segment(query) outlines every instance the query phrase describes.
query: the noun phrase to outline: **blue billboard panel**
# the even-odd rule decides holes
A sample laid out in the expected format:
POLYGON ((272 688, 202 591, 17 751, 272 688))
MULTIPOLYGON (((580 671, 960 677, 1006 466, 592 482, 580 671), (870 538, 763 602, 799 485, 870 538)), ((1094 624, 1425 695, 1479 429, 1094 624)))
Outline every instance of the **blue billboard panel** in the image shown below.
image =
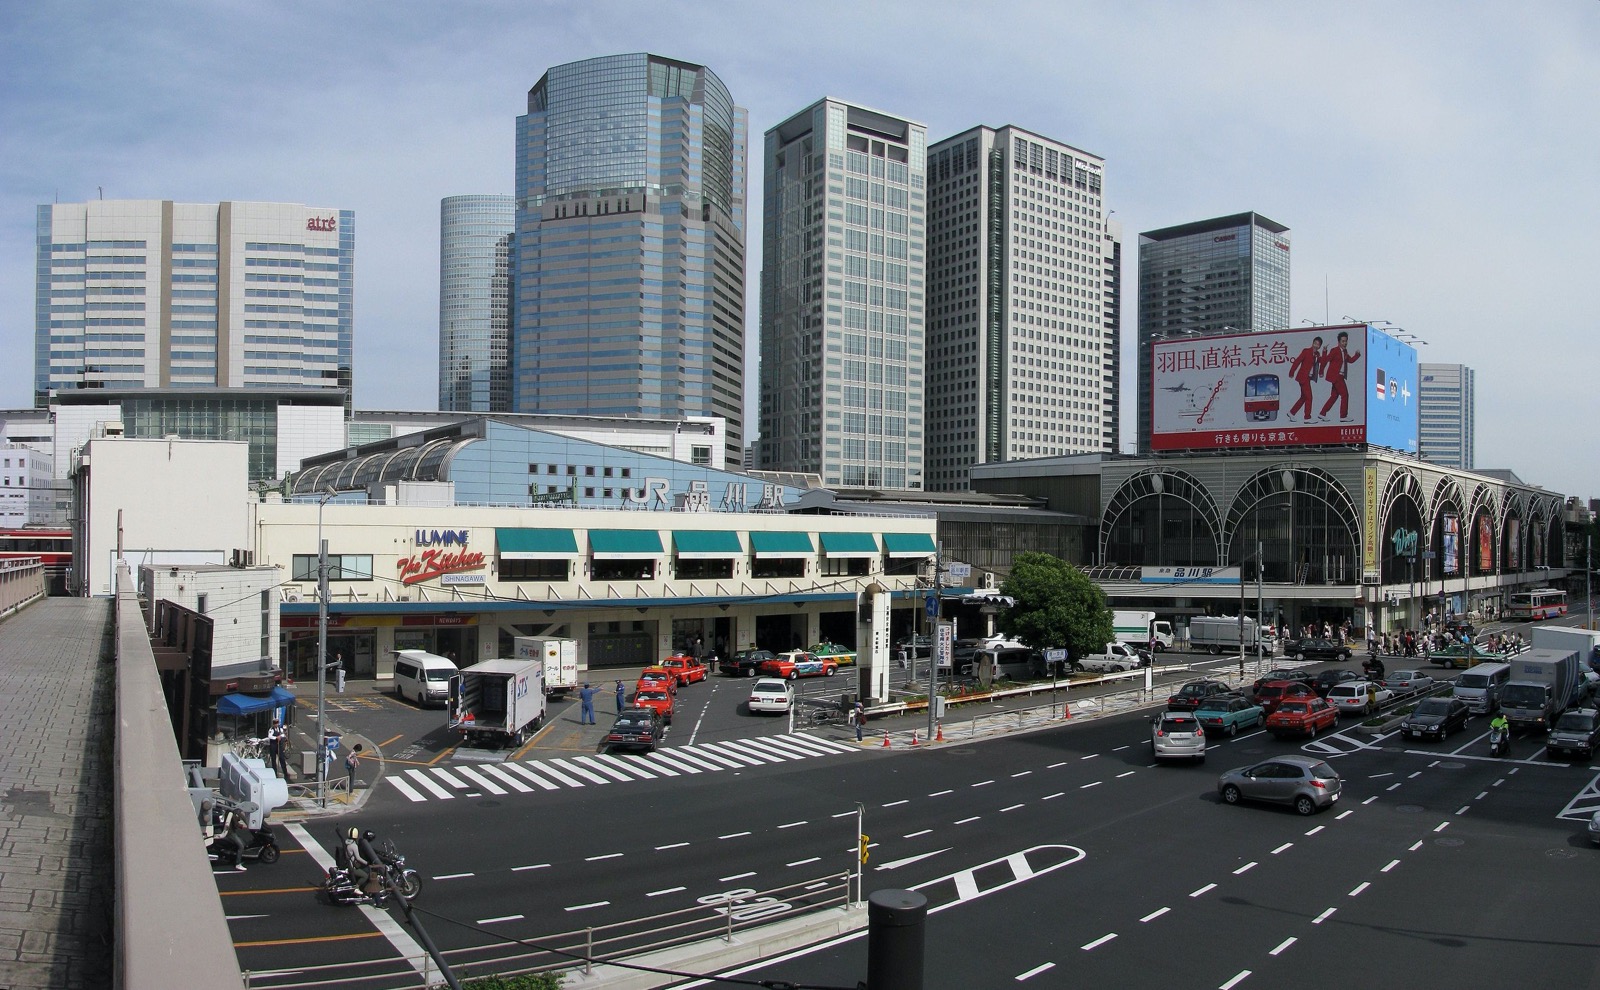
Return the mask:
POLYGON ((1417 351, 1412 347, 1370 326, 1366 330, 1367 373, 1366 378, 1366 439, 1368 444, 1410 454, 1418 453, 1419 418, 1417 397, 1418 379, 1417 351))

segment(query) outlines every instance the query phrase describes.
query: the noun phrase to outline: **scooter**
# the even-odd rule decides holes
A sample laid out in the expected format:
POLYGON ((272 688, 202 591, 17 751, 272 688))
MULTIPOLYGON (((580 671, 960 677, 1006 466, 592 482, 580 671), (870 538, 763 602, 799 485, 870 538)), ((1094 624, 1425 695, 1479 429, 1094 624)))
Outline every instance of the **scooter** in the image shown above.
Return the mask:
POLYGON ((1376 652, 1371 652, 1361 665, 1363 672, 1370 680, 1377 681, 1382 679, 1385 674, 1385 665, 1376 652))
POLYGON ((1496 726, 1491 728, 1489 735, 1490 752, 1492 756, 1505 756, 1509 751, 1509 728, 1496 726))
POLYGON ((208 858, 213 862, 235 865, 237 855, 239 860, 257 861, 269 865, 274 863, 280 858, 280 848, 270 825, 265 822, 258 828, 251 831, 249 841, 241 855, 237 854, 236 847, 224 837, 215 838, 207 846, 208 858))

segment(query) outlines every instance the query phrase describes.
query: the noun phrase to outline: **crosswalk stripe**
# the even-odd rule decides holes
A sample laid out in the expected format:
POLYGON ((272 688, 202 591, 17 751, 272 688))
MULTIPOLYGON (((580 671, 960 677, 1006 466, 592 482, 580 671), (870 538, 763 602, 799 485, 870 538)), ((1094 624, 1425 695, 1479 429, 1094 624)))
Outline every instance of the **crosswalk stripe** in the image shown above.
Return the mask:
POLYGON ((433 769, 433 773, 456 789, 465 790, 469 789, 471 785, 453 776, 450 771, 445 768, 439 767, 433 769))
POLYGON ((692 763, 712 771, 719 771, 727 768, 722 765, 712 761, 688 748, 678 748, 670 751, 672 756, 681 761, 692 763))
POLYGON ((453 770, 469 780, 480 785, 485 790, 494 795, 505 795, 507 791, 470 768, 466 767, 457 767, 453 770))
POLYGON ((729 768, 742 769, 747 765, 731 758, 711 751, 703 746, 688 747, 684 750, 679 750, 680 753, 692 752, 696 758, 713 763, 720 769, 729 768))
POLYGON ((704 772, 703 768, 678 756, 676 752, 671 750, 662 750, 652 754, 653 759, 679 769, 688 774, 698 774, 704 772))
POLYGON ((566 759, 554 759, 549 762, 572 774, 585 778, 594 783, 601 784, 610 783, 609 779, 566 759))
POLYGON ((794 752, 786 750, 781 747, 769 744, 765 739, 749 739, 740 741, 740 745, 747 748, 755 754, 773 754, 777 759, 786 760, 791 760, 799 757, 794 752))
POLYGON ((420 802, 427 799, 407 783, 400 776, 389 776, 384 779, 386 779, 398 790, 411 801, 416 802, 420 802))
POLYGON ((519 763, 505 764, 505 769, 524 777, 545 790, 559 790, 559 786, 532 772, 526 765, 519 763))
POLYGON ((625 774, 601 762, 594 757, 575 757, 573 761, 592 767, 596 770, 616 780, 629 781, 633 779, 625 774))
POLYGON ((626 759, 637 765, 644 765, 656 774, 674 777, 684 775, 670 764, 663 763, 655 759, 655 754, 630 754, 626 759))
POLYGON ((406 775, 410 777, 436 797, 443 799, 452 799, 455 795, 442 788, 421 770, 412 768, 405 771, 406 775))
POLYGON ((723 754, 748 766, 758 766, 779 761, 775 758, 768 756, 757 756, 743 752, 731 743, 718 742, 703 744, 705 748, 723 754))
POLYGON ((545 774, 562 784, 569 787, 582 787, 586 786, 585 782, 574 778, 564 773, 557 767, 553 765, 553 761, 538 761, 530 765, 539 772, 545 774))
POLYGON ((486 764, 481 767, 482 772, 487 775, 492 775, 496 779, 506 784, 520 793, 532 792, 533 788, 522 782, 506 771, 501 765, 486 764))
POLYGON ((829 738, 806 735, 796 733, 783 738, 796 743, 815 747, 830 755, 840 753, 850 753, 859 751, 859 747, 853 744, 829 738))
POLYGON ((638 779, 657 779, 658 775, 649 769, 642 766, 635 760, 626 760, 618 756, 609 754, 597 754, 593 759, 606 765, 618 768, 619 771, 627 773, 638 779))
POLYGON ((788 754, 793 758, 811 758, 820 754, 799 744, 790 741, 789 737, 774 737, 762 740, 762 744, 778 752, 788 754))

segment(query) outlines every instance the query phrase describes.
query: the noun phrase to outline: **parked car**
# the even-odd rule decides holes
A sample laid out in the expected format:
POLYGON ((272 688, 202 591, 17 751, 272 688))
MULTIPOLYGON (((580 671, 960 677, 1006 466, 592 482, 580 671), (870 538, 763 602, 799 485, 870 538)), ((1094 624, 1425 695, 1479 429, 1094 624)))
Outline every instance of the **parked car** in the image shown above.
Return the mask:
POLYGON ((809 652, 826 659, 832 659, 838 666, 851 666, 857 664, 857 651, 840 644, 824 641, 811 646, 809 652))
POLYGON ((1301 815, 1310 815, 1337 802, 1342 789, 1342 780, 1328 763, 1316 758, 1291 755, 1278 757, 1261 763, 1228 771, 1218 778, 1218 793, 1226 804, 1236 804, 1243 800, 1250 800, 1289 804, 1301 815))
POLYGON ((1203 762, 1205 758, 1206 742, 1204 729, 1194 715, 1188 712, 1165 712, 1151 716, 1152 728, 1152 756, 1158 761, 1166 759, 1188 759, 1203 762))
POLYGON ((1199 703, 1193 713, 1204 728, 1211 732, 1233 737, 1242 729, 1259 727, 1265 723, 1266 714, 1260 705, 1237 694, 1222 694, 1209 697, 1199 703))
POLYGON ((659 666, 675 673, 681 686, 685 686, 693 682, 705 680, 708 674, 707 668, 700 660, 688 655, 674 655, 663 660, 659 666))
POLYGON ((673 671, 663 666, 650 666, 642 669, 636 685, 636 690, 646 690, 657 689, 665 691, 675 698, 679 684, 678 675, 673 671))
POLYGON ((757 675, 761 664, 775 657, 771 651, 760 649, 750 649, 737 652, 719 662, 718 669, 720 673, 727 676, 752 677, 757 675))
POLYGON ((1336 728, 1338 719, 1338 710, 1327 702, 1313 694, 1310 698, 1299 698, 1283 701, 1268 717, 1265 724, 1268 731, 1278 738, 1293 734, 1302 734, 1314 738, 1319 731, 1336 728))
POLYGON ((658 686, 639 689, 635 694, 633 706, 652 709, 660 715, 664 724, 669 725, 673 722, 674 698, 671 692, 658 685, 658 686))
POLYGON ((766 713, 783 714, 791 710, 793 703, 793 689, 786 681, 776 678, 764 677, 759 679, 753 684, 747 704, 750 713, 766 713))
POLYGON ((1359 680, 1339 684, 1328 692, 1327 701, 1340 712, 1370 715, 1395 697, 1392 690, 1370 681, 1359 680))
POLYGON ((1333 687, 1343 683, 1362 679, 1360 674, 1352 670, 1341 668, 1335 668, 1322 671, 1318 673, 1311 683, 1319 695, 1326 697, 1333 687))
POLYGON ((1381 679, 1380 683, 1398 694, 1424 694, 1432 691, 1437 682, 1425 672, 1413 669, 1403 669, 1394 671, 1381 679))
POLYGON ((1328 661, 1339 662, 1351 660, 1352 655, 1351 647, 1326 638, 1314 637, 1286 641, 1284 655, 1301 662, 1312 661, 1328 661))
POLYGON ((1252 691, 1259 691, 1265 684, 1275 681, 1302 682, 1309 683, 1314 679, 1314 675, 1307 671, 1300 669, 1294 669, 1276 668, 1259 677, 1252 685, 1252 691))
POLYGON ((1200 680, 1185 683, 1177 693, 1169 697, 1166 708, 1170 711, 1192 711, 1203 701, 1217 695, 1229 693, 1231 689, 1224 683, 1212 680, 1200 680))
POLYGON ((1465 729, 1470 712, 1465 702, 1452 698, 1429 698, 1421 701, 1402 723, 1400 729, 1403 738, 1416 737, 1422 739, 1433 738, 1444 739, 1455 729, 1465 729))
POLYGON ((1547 736, 1546 749, 1551 756, 1562 755, 1581 756, 1586 759, 1591 758, 1600 742, 1600 720, 1595 709, 1585 708, 1581 709, 1571 709, 1561 715, 1547 736))
POLYGON ((1255 692, 1254 699, 1269 716, 1285 701, 1313 699, 1318 697, 1314 688, 1306 683, 1298 681, 1275 680, 1262 684, 1255 692))
POLYGON ((780 654, 762 664, 760 670, 762 674, 791 680, 801 677, 822 676, 834 676, 838 668, 837 663, 831 659, 819 657, 808 651, 795 650, 780 654))
POLYGON ((1592 843, 1596 845, 1600 845, 1600 811, 1597 811, 1591 818, 1587 829, 1588 835, 1592 843))
POLYGON ((611 750, 632 749, 654 752, 666 733, 665 722, 658 710, 651 707, 637 706, 623 709, 617 716, 605 739, 606 744, 611 750))

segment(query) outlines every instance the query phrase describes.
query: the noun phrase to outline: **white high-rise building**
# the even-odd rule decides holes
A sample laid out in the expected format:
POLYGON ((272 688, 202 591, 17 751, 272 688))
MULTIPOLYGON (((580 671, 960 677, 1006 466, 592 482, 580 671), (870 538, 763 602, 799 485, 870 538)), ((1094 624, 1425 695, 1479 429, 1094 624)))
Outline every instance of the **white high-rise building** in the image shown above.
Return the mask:
POLYGON ((763 469, 820 475, 826 487, 924 488, 924 288, 926 131, 923 124, 831 98, 823 99, 766 132, 761 327, 759 466, 763 469))
POLYGON ((53 486, 51 455, 22 444, 0 443, 0 527, 19 527, 31 525, 62 525, 67 521, 55 511, 55 490, 53 486))
POLYGON ((37 210, 35 406, 49 405, 52 394, 81 389, 197 388, 343 389, 348 403, 352 385, 354 212, 296 204, 237 202, 194 204, 157 200, 98 200, 85 203, 40 205, 37 210))
POLYGON ((1465 470, 1475 470, 1475 371, 1468 366, 1456 364, 1421 363, 1418 367, 1419 454, 1425 461, 1465 470))
POLYGON ((927 487, 931 490, 965 490, 973 463, 1117 450, 1120 242, 1104 218, 1104 159, 1020 128, 979 126, 931 146, 928 159, 927 487))

